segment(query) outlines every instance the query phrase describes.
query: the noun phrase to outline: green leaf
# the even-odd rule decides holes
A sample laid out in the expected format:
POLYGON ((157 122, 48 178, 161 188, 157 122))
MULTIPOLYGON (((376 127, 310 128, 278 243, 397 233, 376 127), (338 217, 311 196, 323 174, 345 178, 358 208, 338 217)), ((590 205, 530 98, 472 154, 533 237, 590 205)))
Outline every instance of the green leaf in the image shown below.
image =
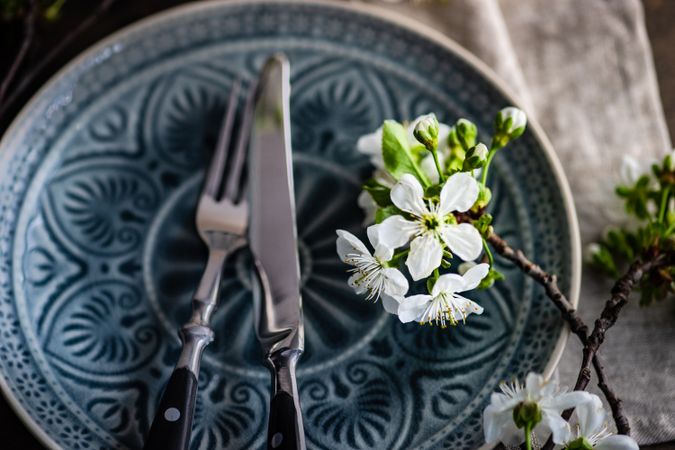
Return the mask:
POLYGON ((400 215, 404 213, 400 209, 393 205, 390 205, 385 207, 377 209, 375 216, 375 223, 378 224, 385 220, 387 218, 394 215, 400 215))
POLYGON ((425 187, 430 185, 428 178, 422 173, 417 164, 411 148, 409 144, 407 130, 398 122, 391 120, 385 120, 383 127, 383 135, 382 140, 383 158, 386 169, 390 172, 393 177, 398 180, 403 174, 410 174, 416 177, 425 187))
POLYGON ((386 187, 375 180, 376 179, 371 178, 363 184, 362 188, 369 193, 377 205, 381 207, 385 207, 391 205, 392 203, 390 196, 390 188, 386 187))
POLYGON ((485 278, 483 278, 477 288, 480 289, 486 289, 492 287, 495 282, 501 280, 505 279, 505 276, 500 272, 492 267, 491 267, 488 273, 485 278))
POLYGON ((590 261, 591 265, 604 272, 612 277, 618 277, 618 270, 614 258, 611 253, 604 244, 598 244, 598 246, 594 252, 590 256, 590 261))

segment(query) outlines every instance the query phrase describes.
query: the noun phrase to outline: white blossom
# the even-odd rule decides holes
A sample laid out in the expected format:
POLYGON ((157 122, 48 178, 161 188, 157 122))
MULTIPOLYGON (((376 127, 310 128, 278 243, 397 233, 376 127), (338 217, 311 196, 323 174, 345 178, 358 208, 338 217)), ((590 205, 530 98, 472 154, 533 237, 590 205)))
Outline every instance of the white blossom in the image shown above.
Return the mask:
POLYGON ((476 288, 489 271, 489 264, 480 264, 468 269, 464 275, 452 274, 446 274, 439 277, 432 288, 431 295, 415 295, 403 299, 400 305, 398 314, 400 321, 406 323, 414 320, 422 324, 434 324, 446 328, 447 324, 456 325, 460 320, 465 321, 469 314, 482 314, 483 308, 473 301, 458 294, 476 288))
POLYGON ((561 416, 562 411, 582 404, 589 401, 591 394, 582 391, 560 392, 555 381, 545 379, 539 374, 529 373, 526 378, 525 386, 518 382, 510 383, 502 383, 500 387, 502 392, 496 392, 492 394, 490 403, 483 412, 483 420, 485 439, 488 444, 501 442, 509 446, 517 446, 525 440, 523 430, 516 427, 513 417, 514 409, 525 402, 537 404, 542 414, 542 420, 536 427, 552 433, 553 443, 560 444, 569 441, 571 434, 570 426, 561 416))
POLYGON ((408 292, 408 282, 404 275, 397 269, 389 267, 385 264, 392 256, 392 252, 388 248, 378 245, 376 238, 369 233, 369 237, 375 248, 375 255, 371 254, 367 247, 354 235, 344 230, 336 230, 338 238, 336 242, 337 252, 341 260, 354 267, 349 271, 353 272, 347 283, 355 290, 357 294, 368 293, 367 299, 372 300, 382 299, 383 306, 386 311, 396 315, 398 308, 401 298, 408 292))
POLYGON ((412 216, 412 221, 400 215, 390 216, 377 226, 376 233, 380 244, 393 250, 410 243, 410 252, 405 263, 413 279, 417 280, 428 277, 441 263, 445 244, 454 255, 466 261, 477 259, 482 250, 482 239, 479 232, 473 225, 466 223, 456 224, 452 211, 464 212, 471 208, 478 196, 479 187, 477 181, 467 173, 455 173, 445 182, 440 193, 440 201, 436 203, 426 200, 422 186, 414 176, 405 173, 391 191, 391 199, 395 206, 412 216))

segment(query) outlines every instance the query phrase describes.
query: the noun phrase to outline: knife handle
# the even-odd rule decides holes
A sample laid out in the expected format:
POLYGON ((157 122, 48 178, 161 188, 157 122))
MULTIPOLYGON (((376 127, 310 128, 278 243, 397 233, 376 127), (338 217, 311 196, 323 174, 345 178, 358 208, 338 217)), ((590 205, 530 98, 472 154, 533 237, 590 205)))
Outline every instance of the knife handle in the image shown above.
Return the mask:
POLYGON ((296 351, 284 351, 275 355, 268 360, 273 376, 273 393, 270 404, 270 408, 267 441, 267 450, 305 450, 305 442, 302 415, 301 413, 295 373, 295 365, 301 353, 296 351))
POLYGON ((197 378, 188 368, 182 367, 174 370, 163 394, 144 446, 144 450, 186 450, 189 446, 197 387, 197 378))
POLYGON ((181 330, 180 334, 183 345, 179 360, 166 386, 144 445, 143 450, 187 450, 189 446, 198 384, 198 377, 202 353, 205 346, 213 340, 213 332, 209 327, 188 322, 181 330))

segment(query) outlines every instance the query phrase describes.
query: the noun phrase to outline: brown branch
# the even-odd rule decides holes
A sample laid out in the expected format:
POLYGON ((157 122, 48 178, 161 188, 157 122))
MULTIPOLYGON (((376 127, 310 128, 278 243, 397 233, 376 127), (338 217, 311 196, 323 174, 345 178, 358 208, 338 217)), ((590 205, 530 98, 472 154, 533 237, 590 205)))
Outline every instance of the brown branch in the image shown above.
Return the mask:
POLYGON ((81 22, 44 57, 23 78, 17 87, 4 104, 0 100, 0 122, 9 108, 18 98, 23 91, 34 82, 37 76, 65 49, 70 45, 82 34, 94 25, 100 17, 103 14, 109 10, 116 0, 103 0, 89 16, 81 22))
POLYGON ((624 275, 616 281, 611 291, 611 297, 606 303, 600 317, 596 320, 594 328, 588 338, 583 350, 582 362, 577 381, 575 386, 575 390, 584 390, 590 381, 590 365, 600 346, 604 341, 605 335, 608 329, 612 327, 617 321, 620 311, 627 302, 630 295, 635 286, 642 278, 644 274, 664 264, 666 260, 664 256, 654 256, 643 261, 639 259, 632 263, 624 275))
MULTIPOLYGON (((538 265, 529 260, 521 250, 514 249, 499 235, 492 233, 488 240, 496 252, 513 263, 544 288, 547 295, 559 310, 572 331, 579 339, 586 349, 589 340, 588 327, 578 315, 574 307, 560 290, 557 284, 557 277, 546 272, 538 265)), ((623 412, 622 403, 607 382, 604 367, 596 349, 590 359, 598 376, 598 385, 610 404, 617 431, 621 434, 630 435, 630 430, 629 422, 623 412)), ((590 377, 590 368, 588 372, 590 377)))
POLYGON ((0 109, 3 105, 4 99, 17 73, 27 56, 34 40, 35 32, 35 24, 37 12, 37 0, 31 0, 29 3, 29 9, 24 19, 24 26, 22 43, 15 57, 0 86, 0 109))

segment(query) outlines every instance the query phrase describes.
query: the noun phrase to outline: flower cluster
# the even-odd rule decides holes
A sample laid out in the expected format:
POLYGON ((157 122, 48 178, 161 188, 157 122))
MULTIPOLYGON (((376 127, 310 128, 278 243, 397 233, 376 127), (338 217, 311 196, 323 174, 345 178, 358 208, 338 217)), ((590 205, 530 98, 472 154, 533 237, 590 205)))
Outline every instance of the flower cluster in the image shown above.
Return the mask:
POLYGON ((598 396, 582 391, 566 392, 558 388, 557 383, 534 373, 529 373, 523 385, 518 382, 501 384, 502 393, 493 393, 489 404, 483 413, 485 440, 490 444, 501 442, 508 446, 518 446, 525 441, 527 450, 532 448, 532 441, 544 442, 549 432, 554 443, 567 450, 638 450, 635 440, 627 436, 610 434, 606 420, 607 415, 598 396), (576 422, 568 423, 562 416, 562 411, 575 407, 576 422))
MULTIPOLYGON (((588 247, 587 257, 592 264, 614 278, 618 276, 622 267, 637 259, 646 260, 654 257, 671 255, 675 249, 675 151, 665 156, 663 160, 651 163, 638 161, 630 157, 624 159, 619 185, 616 189, 616 193, 623 202, 629 218, 622 226, 608 230, 600 242, 592 244, 588 247)), ((639 283, 641 294, 641 304, 646 305, 675 293, 675 266, 668 260, 657 269, 645 273, 639 283)))
POLYGON ((508 107, 498 112, 490 147, 477 141, 477 126, 466 119, 460 119, 452 126, 439 123, 434 113, 421 116, 408 125, 388 120, 374 133, 361 137, 357 144, 358 151, 368 156, 375 169, 372 177, 364 185, 358 203, 364 210, 367 235, 372 251, 354 235, 338 229, 337 250, 342 261, 352 266, 349 284, 359 293, 365 294, 369 300, 381 299, 385 310, 398 316, 402 322, 416 321, 423 324, 455 325, 471 314, 481 314, 484 308, 459 294, 473 289, 488 287, 503 276, 493 267, 493 259, 484 239, 491 233, 491 216, 484 211, 492 196, 486 182, 489 166, 496 152, 523 133, 527 122, 525 114, 517 108, 508 107), (426 280, 426 293, 408 296, 409 282, 404 270, 412 281, 426 280), (456 259, 462 262, 457 271, 449 272, 456 259))

